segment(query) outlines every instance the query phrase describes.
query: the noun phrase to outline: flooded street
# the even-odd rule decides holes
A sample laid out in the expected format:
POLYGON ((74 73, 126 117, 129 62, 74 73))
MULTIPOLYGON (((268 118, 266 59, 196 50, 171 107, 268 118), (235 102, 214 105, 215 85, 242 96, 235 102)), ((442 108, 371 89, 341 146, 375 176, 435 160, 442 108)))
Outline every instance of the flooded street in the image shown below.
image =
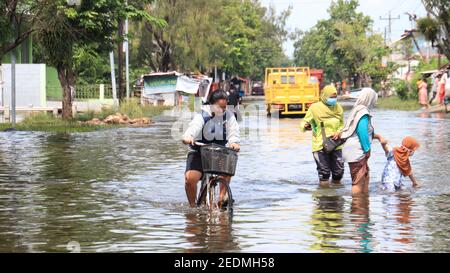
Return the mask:
MULTIPOLYGON (((168 115, 158 118, 154 127, 121 129, 69 135, 23 132, 0 133, 0 252, 64 252, 71 251, 92 252, 450 252, 450 143, 450 120, 437 116, 421 117, 411 112, 376 110, 374 116, 374 129, 396 145, 408 134, 419 139, 421 147, 412 159, 413 169, 422 188, 412 190, 408 179, 408 190, 394 195, 379 191, 382 170, 386 160, 380 145, 375 141, 370 162, 371 172, 370 197, 352 199, 350 174, 346 163, 344 186, 320 189, 315 165, 311 151, 311 133, 299 134, 299 119, 267 119, 262 102, 258 103, 260 112, 251 111, 241 123, 242 150, 239 156, 237 171, 231 185, 236 202, 233 216, 223 213, 209 213, 205 210, 188 208, 184 188, 184 173, 187 148, 171 136, 178 117, 168 115)), ((182 121, 190 121, 187 115, 182 121)))

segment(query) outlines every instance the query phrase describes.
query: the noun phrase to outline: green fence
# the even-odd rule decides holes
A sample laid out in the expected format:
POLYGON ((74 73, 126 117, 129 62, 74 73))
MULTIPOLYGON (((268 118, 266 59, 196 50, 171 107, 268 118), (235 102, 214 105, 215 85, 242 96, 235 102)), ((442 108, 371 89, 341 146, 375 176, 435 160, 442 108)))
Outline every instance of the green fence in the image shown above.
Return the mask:
MULTIPOLYGON (((102 99, 101 94, 101 84, 93 84, 91 85, 77 85, 75 91, 75 95, 74 100, 83 100, 102 99)), ((53 86, 47 86, 47 99, 52 100, 62 100, 62 90, 60 86, 56 86, 52 85, 53 86)), ((113 99, 112 92, 112 86, 104 84, 104 90, 103 99, 113 99)))
MULTIPOLYGON (((102 99, 101 94, 101 85, 97 84, 92 84, 94 85, 79 85, 76 87, 75 96, 75 100, 83 100, 98 99, 102 99)), ((104 87, 103 99, 112 99, 112 86, 110 85, 103 85, 104 87)))

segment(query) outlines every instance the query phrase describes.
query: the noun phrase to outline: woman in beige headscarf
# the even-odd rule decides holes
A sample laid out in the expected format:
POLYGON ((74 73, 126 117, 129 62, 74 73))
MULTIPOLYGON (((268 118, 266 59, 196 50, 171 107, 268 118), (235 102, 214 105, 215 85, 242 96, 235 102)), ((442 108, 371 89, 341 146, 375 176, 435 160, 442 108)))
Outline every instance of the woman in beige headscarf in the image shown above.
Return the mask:
POLYGON ((368 193, 369 177, 370 170, 368 165, 368 161, 370 157, 371 145, 373 138, 378 138, 380 137, 374 134, 374 129, 371 122, 372 116, 370 111, 375 107, 378 97, 377 93, 372 88, 363 88, 358 98, 340 135, 341 139, 347 139, 343 149, 343 156, 345 161, 349 163, 352 180, 352 194, 364 193, 368 193))

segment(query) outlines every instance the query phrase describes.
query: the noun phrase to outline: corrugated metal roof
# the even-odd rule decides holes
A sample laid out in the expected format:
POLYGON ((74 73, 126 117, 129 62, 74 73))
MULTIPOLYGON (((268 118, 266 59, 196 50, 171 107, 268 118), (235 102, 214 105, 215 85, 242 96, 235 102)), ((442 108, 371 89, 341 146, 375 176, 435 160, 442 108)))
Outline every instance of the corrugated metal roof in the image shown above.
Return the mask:
POLYGON ((144 77, 148 76, 152 77, 153 76, 157 76, 172 75, 179 76, 183 75, 183 74, 176 71, 173 71, 169 72, 156 72, 152 73, 144 74, 144 77))

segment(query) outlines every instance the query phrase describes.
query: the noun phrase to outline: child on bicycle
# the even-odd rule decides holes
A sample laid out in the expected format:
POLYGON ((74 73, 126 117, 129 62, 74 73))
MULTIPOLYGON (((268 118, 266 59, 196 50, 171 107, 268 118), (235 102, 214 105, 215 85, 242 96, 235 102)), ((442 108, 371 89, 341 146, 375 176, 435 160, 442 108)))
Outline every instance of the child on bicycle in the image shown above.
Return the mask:
POLYGON ((382 137, 378 135, 377 138, 379 139, 382 146, 386 154, 387 162, 383 171, 382 178, 382 189, 393 192, 400 190, 404 187, 403 182, 404 177, 409 177, 412 183, 413 187, 418 187, 419 185, 413 173, 412 168, 410 162, 410 157, 414 155, 415 151, 420 147, 420 145, 415 138, 409 136, 404 138, 400 147, 389 148, 388 141, 382 137))
MULTIPOLYGON (((233 112, 227 110, 227 105, 228 97, 226 92, 220 89, 213 92, 209 99, 209 105, 203 109, 201 113, 196 114, 182 138, 184 144, 189 145, 189 149, 187 159, 185 175, 185 188, 188 200, 191 207, 195 207, 195 201, 197 190, 197 184, 202 179, 203 173, 200 151, 199 147, 195 145, 195 141, 205 144, 216 144, 229 147, 239 152, 240 132, 238 123, 233 112)), ((223 177, 226 182, 230 183, 231 177, 223 177)))

